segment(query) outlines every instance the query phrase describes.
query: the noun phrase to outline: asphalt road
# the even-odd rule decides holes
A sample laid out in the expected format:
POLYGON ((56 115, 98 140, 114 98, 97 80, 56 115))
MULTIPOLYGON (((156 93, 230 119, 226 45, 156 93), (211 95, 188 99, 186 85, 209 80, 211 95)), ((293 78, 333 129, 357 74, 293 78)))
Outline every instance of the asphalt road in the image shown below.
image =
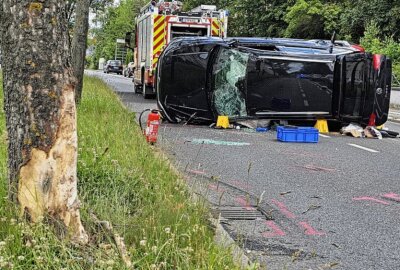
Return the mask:
MULTIPOLYGON (((165 150, 179 169, 191 176, 187 182, 195 191, 209 200, 212 206, 222 212, 222 218, 233 214, 241 216, 258 216, 255 220, 221 219, 222 224, 232 236, 246 251, 249 257, 261 263, 264 269, 400 269, 400 164, 400 139, 359 139, 333 134, 321 137, 319 144, 289 144, 276 142, 276 132, 256 133, 244 130, 217 130, 202 126, 189 126, 162 124, 159 147, 165 150)), ((139 95, 133 94, 131 80, 122 77, 93 72, 88 73, 102 78, 118 93, 126 106, 137 113, 146 108, 155 108, 155 100, 145 100, 139 95)), ((400 124, 390 122, 386 126, 400 133, 400 124)))
POLYGON ((391 94, 391 103, 394 104, 398 105, 399 107, 400 103, 400 91, 392 91, 391 94))

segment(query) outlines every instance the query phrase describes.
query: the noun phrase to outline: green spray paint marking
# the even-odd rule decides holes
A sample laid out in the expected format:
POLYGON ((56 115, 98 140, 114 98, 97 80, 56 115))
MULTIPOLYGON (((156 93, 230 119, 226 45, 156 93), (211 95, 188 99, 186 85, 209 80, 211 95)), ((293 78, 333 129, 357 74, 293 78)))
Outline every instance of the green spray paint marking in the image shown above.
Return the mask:
POLYGON ((190 141, 195 144, 210 144, 215 145, 232 146, 249 146, 250 144, 251 143, 236 142, 224 141, 220 141, 205 139, 194 139, 190 141))

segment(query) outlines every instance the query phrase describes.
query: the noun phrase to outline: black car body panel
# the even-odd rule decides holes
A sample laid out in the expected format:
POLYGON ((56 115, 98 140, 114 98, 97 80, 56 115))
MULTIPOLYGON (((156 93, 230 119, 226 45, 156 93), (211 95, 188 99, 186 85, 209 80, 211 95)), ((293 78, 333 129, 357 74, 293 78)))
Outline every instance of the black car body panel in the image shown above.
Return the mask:
POLYGON ((291 119, 295 120, 314 119, 324 119, 359 123, 367 126, 372 114, 378 126, 387 121, 391 86, 391 60, 385 57, 362 52, 345 42, 332 44, 327 41, 316 40, 312 41, 285 39, 241 38, 230 39, 208 38, 179 38, 171 42, 160 57, 157 72, 157 101, 166 118, 172 122, 188 121, 209 123, 215 121, 218 115, 226 115, 234 119, 291 119))

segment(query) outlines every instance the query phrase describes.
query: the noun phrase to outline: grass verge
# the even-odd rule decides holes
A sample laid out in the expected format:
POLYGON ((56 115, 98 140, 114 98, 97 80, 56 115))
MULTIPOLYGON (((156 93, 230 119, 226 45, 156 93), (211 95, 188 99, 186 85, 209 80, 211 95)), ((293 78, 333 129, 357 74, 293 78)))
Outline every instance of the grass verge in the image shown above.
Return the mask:
MULTIPOLYGON (((0 147, 0 269, 124 269, 124 265, 110 236, 99 228, 90 217, 90 213, 94 213, 102 220, 110 221, 116 231, 124 237, 135 269, 236 269, 228 250, 222 250, 213 243, 213 232, 207 221, 208 210, 205 206, 192 203, 185 185, 173 171, 165 160, 154 153, 144 140, 134 120, 134 116, 124 108, 114 93, 99 79, 85 77, 83 97, 78 112, 79 154, 78 168, 80 197, 82 204, 82 214, 85 226, 91 236, 91 244, 85 247, 75 247, 57 238, 46 224, 30 225, 18 219, 15 207, 7 201, 6 152, 5 114, 0 111, 0 132, 2 141, 0 147)), ((2 88, 0 98, 2 103, 2 88)))

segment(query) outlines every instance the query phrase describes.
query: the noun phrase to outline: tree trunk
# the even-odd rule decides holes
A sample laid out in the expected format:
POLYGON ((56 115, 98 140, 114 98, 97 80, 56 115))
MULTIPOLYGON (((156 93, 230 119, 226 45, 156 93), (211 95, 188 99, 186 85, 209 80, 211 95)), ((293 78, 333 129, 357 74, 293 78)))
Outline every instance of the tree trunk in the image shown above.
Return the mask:
POLYGON ((20 206, 21 214, 33 222, 39 222, 45 219, 60 226, 75 242, 87 243, 88 237, 81 223, 77 190, 77 129, 73 74, 69 63, 68 30, 65 15, 65 0, 32 1, 28 0, 2 0, 0 14, 1 47, 3 53, 4 105, 8 135, 9 197, 20 206))
POLYGON ((87 39, 89 24, 89 16, 90 0, 77 0, 76 7, 75 23, 74 27, 72 45, 72 65, 74 70, 74 74, 77 80, 75 92, 76 94, 75 98, 77 103, 79 103, 82 94, 85 60, 87 45, 87 39))

